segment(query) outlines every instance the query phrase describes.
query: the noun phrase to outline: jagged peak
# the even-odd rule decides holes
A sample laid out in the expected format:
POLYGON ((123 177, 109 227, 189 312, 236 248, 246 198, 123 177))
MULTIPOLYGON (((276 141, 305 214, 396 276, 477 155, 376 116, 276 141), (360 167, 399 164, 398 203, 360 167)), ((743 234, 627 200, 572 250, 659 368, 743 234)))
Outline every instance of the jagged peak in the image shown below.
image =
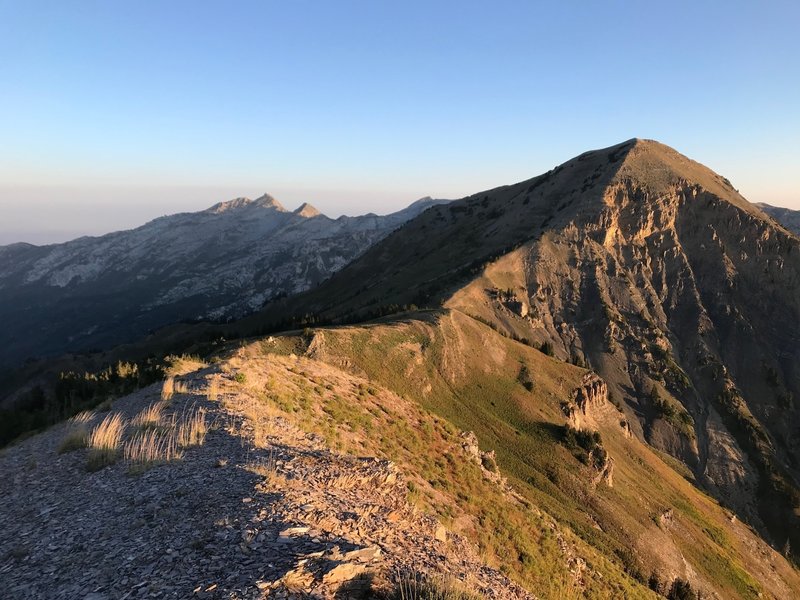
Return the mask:
POLYGON ((266 193, 254 200, 244 197, 238 197, 234 199, 217 203, 204 212, 218 214, 230 211, 250 207, 271 208, 280 212, 287 212, 282 204, 273 197, 267 194, 266 193))
POLYGON ((292 212, 295 214, 302 217, 311 218, 318 216, 322 214, 318 209, 306 202, 305 202, 292 212))
POLYGON ((257 206, 265 208, 272 208, 277 210, 281 212, 286 212, 285 207, 276 199, 270 195, 265 193, 254 201, 257 206))

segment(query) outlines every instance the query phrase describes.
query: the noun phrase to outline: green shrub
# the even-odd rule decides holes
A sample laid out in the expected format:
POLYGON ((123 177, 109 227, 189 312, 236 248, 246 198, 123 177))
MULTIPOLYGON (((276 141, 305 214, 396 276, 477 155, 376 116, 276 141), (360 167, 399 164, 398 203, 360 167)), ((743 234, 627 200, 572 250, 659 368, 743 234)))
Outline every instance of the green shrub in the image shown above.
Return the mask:
POLYGON ((696 600, 698 597, 688 582, 681 579, 675 579, 667 597, 670 600, 696 600))
POLYGON ((531 375, 526 365, 522 365, 518 374, 518 381, 528 392, 532 392, 534 388, 534 383, 532 379, 531 375))

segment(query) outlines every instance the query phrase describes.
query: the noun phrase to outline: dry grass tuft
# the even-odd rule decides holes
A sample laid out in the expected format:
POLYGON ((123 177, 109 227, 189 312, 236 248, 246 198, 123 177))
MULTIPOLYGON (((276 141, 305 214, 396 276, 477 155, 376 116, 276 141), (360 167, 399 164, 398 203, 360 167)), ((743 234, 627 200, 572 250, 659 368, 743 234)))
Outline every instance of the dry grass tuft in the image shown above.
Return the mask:
POLYGON ((177 442, 180 447, 189 447, 203 444, 209 427, 208 426, 205 409, 201 407, 190 411, 184 415, 177 427, 177 442))
MULTIPOLYGON (((263 395, 260 399, 255 399, 248 397, 239 397, 235 403, 230 402, 226 403, 226 407, 234 409, 241 412, 247 425, 252 428, 252 443, 257 447, 262 448, 267 446, 268 442, 268 437, 274 433, 274 419, 282 414, 278 408, 263 395)), ((245 427, 238 434, 244 436, 245 427)))
POLYGON ((59 454, 66 453, 87 447, 89 439, 89 432, 87 427, 83 426, 77 427, 69 427, 67 433, 63 439, 58 449, 59 454))
POLYGON ((97 414, 92 411, 82 411, 68 420, 67 428, 67 432, 60 445, 58 451, 60 453, 66 453, 87 447, 89 442, 90 424, 97 414))
POLYGON ((249 421, 253 429, 253 445, 262 448, 267 445, 267 438, 274 433, 274 428, 271 418, 258 414, 249 414, 245 412, 246 417, 249 421))
POLYGON ((409 575, 403 575, 397 578, 394 590, 390 596, 391 600, 481 600, 484 596, 468 591, 464 585, 455 578, 440 575, 429 577, 416 573, 409 575))
POLYGON ((208 364, 197 356, 183 354, 179 356, 173 355, 167 357, 166 361, 169 365, 166 371, 169 376, 173 376, 184 375, 203 368, 208 364))
POLYGON ((179 380, 172 376, 168 376, 164 381, 161 393, 161 400, 165 402, 170 402, 175 394, 187 394, 191 393, 191 388, 186 382, 179 380))
POLYGON ((132 423, 135 426, 141 429, 152 429, 159 428, 162 424, 163 412, 166 406, 164 402, 155 402, 143 410, 133 418, 132 423))
POLYGON ((115 413, 105 417, 101 423, 94 428, 88 438, 89 454, 87 460, 87 470, 95 471, 115 462, 117 458, 125 426, 121 413, 115 413))
POLYGON ((219 397, 220 390, 219 377, 216 375, 210 378, 206 393, 208 401, 217 401, 219 397))
POLYGON ((167 377, 163 383, 161 393, 161 400, 166 402, 171 400, 174 394, 174 390, 175 382, 174 378, 170 376, 171 377, 167 377))
POLYGON ((93 411, 82 411, 69 419, 70 423, 88 425, 96 417, 96 413, 93 411))
POLYGON ((151 465, 179 459, 183 456, 177 444, 174 432, 166 434, 150 429, 137 434, 124 444, 123 451, 123 457, 135 467, 146 468, 151 465))
POLYGON ((246 470, 259 475, 269 480, 277 476, 277 456, 272 448, 266 455, 258 458, 258 459, 247 464, 246 470))

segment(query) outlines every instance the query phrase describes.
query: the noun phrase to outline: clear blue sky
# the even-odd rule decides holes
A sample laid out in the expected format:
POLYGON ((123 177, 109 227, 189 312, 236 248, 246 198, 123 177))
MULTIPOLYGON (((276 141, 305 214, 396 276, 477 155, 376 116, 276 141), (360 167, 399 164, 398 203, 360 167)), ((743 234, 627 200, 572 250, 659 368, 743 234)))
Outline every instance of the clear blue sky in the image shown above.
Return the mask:
POLYGON ((273 193, 290 208, 308 200, 329 214, 393 211, 423 195, 455 197, 533 176, 585 150, 636 137, 655 138, 723 173, 751 200, 800 207, 800 2, 644 2, 638 1, 466 2, 301 1, 271 2, 0 0, 0 201, 5 219, 0 224, 0 241, 53 239, 135 225, 160 214, 200 209, 225 198, 273 193))

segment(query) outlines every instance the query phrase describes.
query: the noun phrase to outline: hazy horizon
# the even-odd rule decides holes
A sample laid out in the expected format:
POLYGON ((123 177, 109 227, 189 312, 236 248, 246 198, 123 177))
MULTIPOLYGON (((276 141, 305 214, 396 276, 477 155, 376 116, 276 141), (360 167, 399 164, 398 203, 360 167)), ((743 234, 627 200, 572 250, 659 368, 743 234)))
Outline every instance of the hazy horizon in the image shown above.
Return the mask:
POLYGON ((307 201, 330 216, 393 212, 424 196, 455 198, 533 177, 580 153, 636 137, 657 139, 729 178, 748 200, 800 209, 798 79, 795 75, 800 43, 793 29, 800 16, 800 6, 789 2, 758 6, 743 2, 675 3, 659 6, 614 2, 576 7, 519 2, 477 3, 406 3, 397 6, 366 2, 280 4, 195 2, 117 4, 50 1, 0 4, 0 50, 5 58, 0 70, 0 121, 5 139, 0 151, 0 245, 15 241, 50 242, 134 227, 160 215, 199 210, 234 197, 271 193, 291 208, 307 201))
MULTIPOLYGON (((462 193, 446 195, 421 193, 412 198, 405 195, 365 191, 313 191, 285 189, 260 190, 250 185, 250 193, 236 193, 237 186, 226 186, 199 188, 192 186, 175 186, 164 189, 98 187, 93 189, 54 190, 50 187, 13 189, 0 185, 0 198, 16 198, 24 202, 0 227, 0 246, 19 242, 40 245, 66 242, 84 236, 95 236, 138 227, 156 218, 179 213, 203 211, 217 203, 239 197, 256 198, 266 193, 276 198, 290 211, 307 202, 329 217, 336 218, 342 215, 354 216, 368 213, 387 214, 405 208, 413 202, 427 196, 439 199, 455 199, 498 186, 490 186, 462 193), (348 212, 341 209, 346 206, 352 207, 348 212), (53 197, 60 199, 61 203, 54 202, 53 197)), ((752 198, 745 195, 749 200, 799 210, 800 203, 779 202, 752 198)))

